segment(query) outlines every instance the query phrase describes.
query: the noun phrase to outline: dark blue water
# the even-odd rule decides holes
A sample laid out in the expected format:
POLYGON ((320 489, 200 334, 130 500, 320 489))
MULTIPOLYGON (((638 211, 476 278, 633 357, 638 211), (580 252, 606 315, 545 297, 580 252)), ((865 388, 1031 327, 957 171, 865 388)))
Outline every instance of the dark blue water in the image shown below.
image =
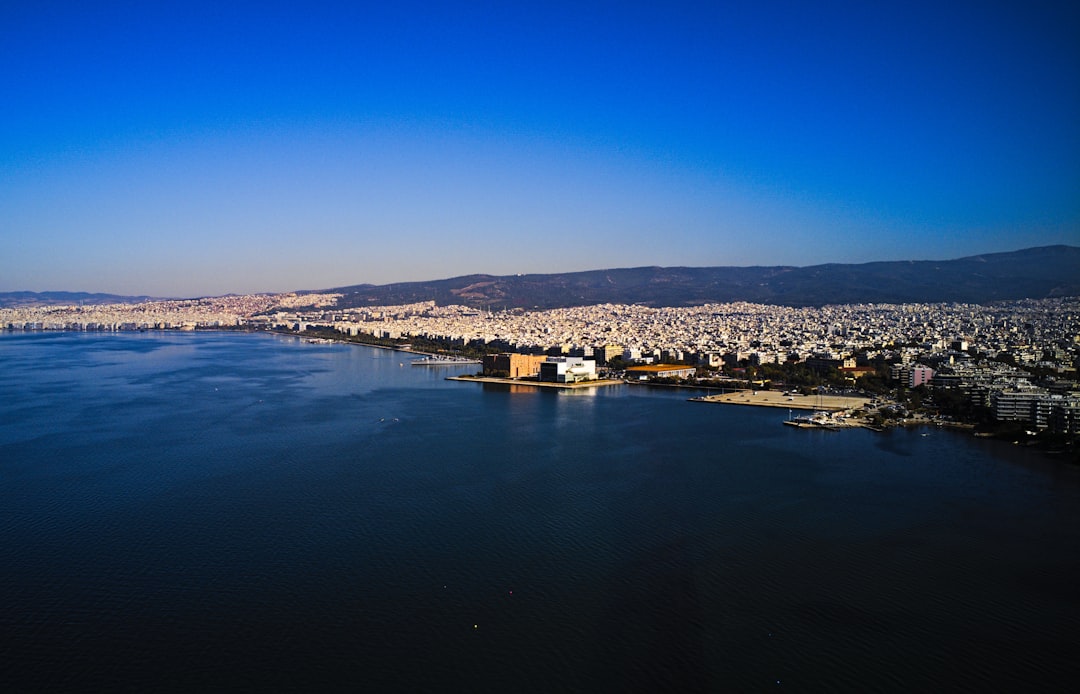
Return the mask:
POLYGON ((978 691, 1071 689, 1080 673, 1075 646, 1080 623, 1080 473, 1049 457, 940 430, 816 432, 783 427, 786 411, 688 403, 687 393, 623 386, 589 392, 547 392, 444 381, 447 369, 411 367, 402 353, 257 335, 211 334, 97 335, 0 334, 0 685, 7 691, 108 690, 591 691, 978 691))

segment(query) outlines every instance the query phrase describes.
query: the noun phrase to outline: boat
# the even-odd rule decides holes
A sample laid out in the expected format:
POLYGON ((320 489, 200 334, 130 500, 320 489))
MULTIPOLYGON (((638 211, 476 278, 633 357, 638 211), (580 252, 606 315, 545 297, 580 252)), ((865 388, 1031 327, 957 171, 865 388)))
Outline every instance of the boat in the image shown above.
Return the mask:
POLYGON ((789 418, 783 422, 783 424, 800 428, 814 428, 835 431, 839 429, 840 425, 832 418, 828 412, 818 411, 808 416, 791 416, 791 412, 789 409, 789 418))

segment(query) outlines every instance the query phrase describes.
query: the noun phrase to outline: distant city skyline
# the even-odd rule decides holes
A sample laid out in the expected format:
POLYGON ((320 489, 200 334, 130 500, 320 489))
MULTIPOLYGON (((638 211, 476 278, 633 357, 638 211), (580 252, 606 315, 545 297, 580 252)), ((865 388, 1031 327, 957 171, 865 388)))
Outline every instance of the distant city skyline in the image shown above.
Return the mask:
POLYGON ((909 4, 874 7, 835 3, 546 4, 527 8, 494 3, 297 4, 189 3, 170 7, 103 1, 86 7, 31 4, 0 10, 0 86, 7 106, 0 111, 0 291, 80 291, 159 296, 209 296, 429 280, 471 274, 553 273, 614 267, 792 265, 951 258, 1057 244, 1080 245, 1080 9, 1067 2, 909 4))

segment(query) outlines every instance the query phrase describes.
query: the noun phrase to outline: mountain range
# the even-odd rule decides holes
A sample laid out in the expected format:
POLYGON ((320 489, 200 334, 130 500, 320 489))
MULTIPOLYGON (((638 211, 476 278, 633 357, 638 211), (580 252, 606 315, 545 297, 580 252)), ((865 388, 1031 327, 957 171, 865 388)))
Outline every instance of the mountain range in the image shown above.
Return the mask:
POLYGON ((530 308, 543 309, 609 303, 679 306, 740 301, 793 306, 862 303, 921 303, 954 302, 985 303, 999 300, 1080 296, 1080 247, 1057 245, 938 261, 900 261, 802 266, 702 267, 644 267, 547 274, 497 276, 478 274, 439 280, 381 285, 356 285, 323 290, 343 294, 339 307, 394 305, 434 300, 439 304, 460 304, 483 308, 530 308))
POLYGON ((37 292, 27 291, 16 292, 0 292, 0 308, 32 307, 37 306, 126 304, 137 303, 155 300, 152 296, 129 296, 101 293, 58 291, 37 292))
MULTIPOLYGON (((439 305, 455 304, 494 309, 545 309, 607 303, 679 306, 740 301, 793 306, 818 306, 827 304, 968 302, 975 303, 1032 298, 1080 296, 1080 246, 1056 245, 937 261, 921 260, 799 266, 711 267, 638 267, 549 274, 530 274, 501 276, 478 274, 437 280, 376 285, 366 284, 299 292, 335 292, 344 295, 337 304, 342 307, 396 305, 435 300, 439 305)), ((0 292, 0 307, 67 304, 135 303, 151 299, 81 292, 0 292)))

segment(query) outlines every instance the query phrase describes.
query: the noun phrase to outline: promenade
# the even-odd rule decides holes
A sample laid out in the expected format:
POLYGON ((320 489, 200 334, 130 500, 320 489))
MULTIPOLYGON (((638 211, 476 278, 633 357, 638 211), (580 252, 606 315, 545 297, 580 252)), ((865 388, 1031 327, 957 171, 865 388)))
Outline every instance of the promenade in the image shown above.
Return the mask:
POLYGON ((486 383, 565 390, 586 389, 591 388, 618 385, 624 385, 624 381, 613 379, 604 379, 584 381, 572 383, 543 382, 535 380, 530 380, 482 376, 451 376, 446 380, 486 383))
POLYGON ((718 403, 806 410, 839 411, 865 407, 869 402, 869 398, 828 395, 815 395, 785 394, 778 391, 758 390, 760 391, 739 391, 693 398, 692 401, 699 402, 718 403))

